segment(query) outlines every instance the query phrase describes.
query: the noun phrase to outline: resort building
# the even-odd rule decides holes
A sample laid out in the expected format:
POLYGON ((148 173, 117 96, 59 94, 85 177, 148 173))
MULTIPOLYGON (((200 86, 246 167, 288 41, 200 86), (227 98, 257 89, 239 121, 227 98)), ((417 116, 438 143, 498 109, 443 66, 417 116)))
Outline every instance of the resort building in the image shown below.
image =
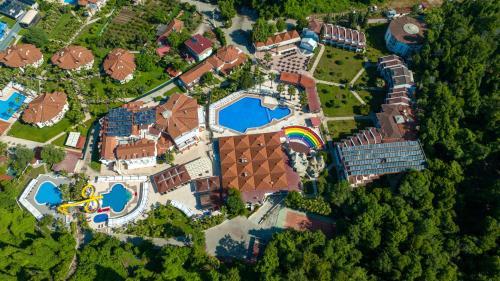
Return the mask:
POLYGON ((282 148, 282 136, 284 140, 284 135, 280 132, 267 133, 244 135, 218 138, 218 142, 220 159, 220 167, 223 188, 237 188, 241 193, 243 200, 250 203, 256 203, 261 202, 268 195, 276 192, 294 190, 298 190, 300 180, 292 168, 288 166, 288 159, 282 148))
POLYGON ((308 29, 304 29, 302 33, 302 38, 300 42, 300 48, 301 48, 308 51, 309 52, 313 53, 315 49, 318 45, 319 39, 319 37, 315 32, 308 29))
POLYGON ((301 38, 299 34, 296 30, 292 30, 290 31, 282 32, 271 36, 264 42, 258 42, 254 43, 254 48, 255 46, 256 51, 266 51, 288 45, 294 44, 301 41, 301 38))
POLYGON ((43 55, 41 51, 32 44, 17 44, 19 45, 14 45, 8 48, 4 51, 0 53, 0 63, 6 66, 14 68, 23 68, 27 66, 38 67, 43 63, 43 55))
POLYGON ((247 59, 247 57, 241 49, 232 45, 228 45, 219 49, 216 53, 207 59, 179 77, 180 85, 187 89, 188 89, 200 81, 201 77, 205 74, 209 72, 215 72, 222 75, 226 75, 230 73, 235 69, 245 63, 247 59))
POLYGON ((321 105, 317 91, 316 87, 316 83, 314 79, 310 77, 303 74, 299 74, 286 72, 281 72, 280 77, 280 81, 284 83, 290 84, 297 87, 301 87, 306 93, 308 101, 308 105, 309 111, 313 113, 317 113, 321 111, 321 105))
POLYGON ((184 42, 184 44, 186 47, 188 51, 196 60, 197 61, 201 61, 209 57, 212 53, 212 42, 208 39, 199 34, 196 34, 189 39, 184 42))
POLYGON ((92 68, 94 61, 94 57, 91 51, 84 47, 71 45, 66 47, 54 54, 51 58, 51 62, 56 65, 62 69, 72 71, 79 71, 83 69, 88 70, 92 68))
POLYGON ((340 177, 349 181, 352 187, 365 184, 383 175, 403 172, 409 169, 421 170, 425 168, 425 155, 418 139, 418 124, 414 112, 412 100, 414 93, 413 76, 398 56, 390 55, 379 59, 378 69, 386 81, 388 88, 387 96, 380 113, 376 114, 375 127, 365 129, 349 137, 343 139, 335 144, 335 162, 340 177))
POLYGON ((199 120, 200 108, 197 103, 197 100, 182 94, 172 94, 166 103, 159 105, 156 109, 156 128, 168 134, 175 144, 178 150, 182 151, 199 142, 199 120))
POLYGON ((322 26, 323 28, 323 23, 320 21, 314 18, 310 18, 309 20, 307 29, 314 32, 319 36, 321 34, 322 26))
POLYGON ((24 15, 19 22, 20 26, 21 26, 24 28, 28 28, 36 24, 41 18, 40 14, 36 10, 32 9, 28 11, 24 14, 24 15))
POLYGON ((324 44, 328 44, 352 51, 359 52, 364 52, 366 48, 366 37, 364 33, 357 30, 352 29, 341 26, 330 24, 324 24, 322 30, 321 40, 324 44))
POLYGON ((135 56, 131 53, 126 50, 118 48, 111 51, 106 58, 103 63, 103 67, 105 72, 112 78, 117 81, 123 84, 133 79, 133 74, 136 68, 135 60, 135 56))
POLYGON ((140 168, 154 166, 156 163, 157 150, 154 146, 156 142, 160 137, 160 132, 151 130, 155 122, 155 110, 152 108, 145 107, 143 102, 133 102, 124 105, 121 107, 110 110, 107 115, 100 120, 101 126, 100 141, 101 162, 108 167, 115 165, 115 170, 140 168))
POLYGON ((99 11, 100 11, 102 7, 104 7, 107 2, 107 0, 78 0, 78 2, 77 2, 79 6, 86 8, 88 15, 93 15, 99 11))
POLYGON ((157 158, 166 152, 175 148, 182 151, 197 143, 199 134, 199 115, 202 111, 195 99, 182 94, 173 94, 166 103, 155 107, 148 107, 139 101, 126 104, 121 107, 110 110, 108 114, 100 120, 101 126, 100 141, 101 162, 105 165, 116 170, 127 169, 133 169, 153 166, 157 164, 157 158))
POLYGON ((408 57, 417 51, 421 49, 425 39, 425 34, 427 27, 425 23, 421 20, 406 16, 402 17, 394 18, 390 23, 385 35, 385 40, 388 50, 403 57, 408 57))
MULTIPOLYGON (((25 4, 20 1, 14 0, 6 0, 0 3, 0 14, 2 14, 13 19, 17 19, 18 18, 24 14, 26 10, 28 5, 25 4)), ((25 1, 30 2, 35 2, 37 1, 27 0, 25 1)))
POLYGON ((62 120, 69 107, 66 94, 62 92, 53 92, 44 94, 36 98, 28 104, 28 108, 23 112, 22 116, 22 120, 27 123, 35 125, 40 128, 53 125, 57 123, 62 120))
POLYGON ((214 211, 219 209, 224 203, 227 197, 227 189, 222 188, 220 180, 220 177, 216 176, 211 177, 199 178, 192 181, 192 185, 194 186, 196 201, 197 199, 197 205, 201 209, 214 211))
POLYGON ((152 183, 153 187, 157 193, 164 194, 172 191, 183 185, 187 184, 192 180, 185 166, 183 165, 176 165, 151 176, 150 178, 152 183))
POLYGON ((184 22, 176 18, 174 18, 167 26, 164 32, 158 37, 157 41, 162 43, 166 43, 165 39, 166 40, 167 40, 169 35, 173 32, 177 32, 180 33, 184 27, 184 22))

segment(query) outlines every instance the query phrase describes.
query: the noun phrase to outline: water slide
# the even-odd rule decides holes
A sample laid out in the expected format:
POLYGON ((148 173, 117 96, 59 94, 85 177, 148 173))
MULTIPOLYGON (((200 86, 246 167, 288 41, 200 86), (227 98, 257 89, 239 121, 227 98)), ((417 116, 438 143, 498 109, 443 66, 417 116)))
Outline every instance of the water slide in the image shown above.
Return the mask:
POLYGON ((84 206, 85 212, 89 213, 93 213, 99 209, 99 201, 104 196, 100 195, 95 195, 95 188, 92 184, 87 184, 82 190, 82 197, 85 199, 78 201, 65 203, 58 206, 57 209, 60 213, 67 215, 68 213, 68 208, 73 207, 80 206, 84 206))

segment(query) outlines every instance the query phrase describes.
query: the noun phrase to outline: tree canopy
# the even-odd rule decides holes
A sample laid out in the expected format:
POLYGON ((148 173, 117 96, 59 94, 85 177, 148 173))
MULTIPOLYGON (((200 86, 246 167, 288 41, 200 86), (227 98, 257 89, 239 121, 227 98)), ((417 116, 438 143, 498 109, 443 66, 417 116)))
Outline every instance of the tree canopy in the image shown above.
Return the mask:
POLYGON ((41 152, 41 157, 43 161, 49 165, 57 164, 63 160, 64 160, 65 154, 66 154, 64 150, 51 144, 44 146, 41 152))

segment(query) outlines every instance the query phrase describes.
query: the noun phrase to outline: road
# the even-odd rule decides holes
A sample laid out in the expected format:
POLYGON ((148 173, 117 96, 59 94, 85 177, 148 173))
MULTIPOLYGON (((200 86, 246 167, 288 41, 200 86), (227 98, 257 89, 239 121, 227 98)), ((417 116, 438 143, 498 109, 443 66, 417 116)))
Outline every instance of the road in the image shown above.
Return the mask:
POLYGON ((0 51, 2 51, 6 49, 9 45, 12 40, 16 37, 21 28, 21 27, 17 21, 16 24, 11 28, 9 32, 5 37, 0 43, 0 51))

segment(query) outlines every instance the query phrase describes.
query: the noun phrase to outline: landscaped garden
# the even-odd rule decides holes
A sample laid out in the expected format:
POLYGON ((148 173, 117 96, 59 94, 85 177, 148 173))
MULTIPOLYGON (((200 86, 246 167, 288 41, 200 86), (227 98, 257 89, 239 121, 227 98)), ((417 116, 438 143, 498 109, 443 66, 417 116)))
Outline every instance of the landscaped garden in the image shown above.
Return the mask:
POLYGON ((324 114, 328 117, 351 116, 361 114, 360 110, 361 104, 348 90, 339 88, 339 87, 322 84, 317 84, 317 88, 321 103, 324 114))
POLYGON ((343 83, 349 83, 363 66, 363 55, 358 53, 353 52, 330 46, 325 46, 325 50, 319 62, 314 74, 314 77, 320 80, 343 83))
POLYGON ((367 49, 366 54, 370 62, 376 63, 379 57, 390 54, 386 48, 384 36, 388 26, 389 25, 384 23, 382 24, 376 24, 370 25, 366 28, 365 32, 367 39, 367 44, 368 48, 367 49))
POLYGON ((67 118, 63 118, 60 122, 52 126, 48 127, 39 128, 35 126, 21 123, 19 120, 14 123, 8 133, 9 136, 25 139, 38 142, 45 142, 56 136, 62 132, 66 131, 70 128, 72 124, 67 118))

